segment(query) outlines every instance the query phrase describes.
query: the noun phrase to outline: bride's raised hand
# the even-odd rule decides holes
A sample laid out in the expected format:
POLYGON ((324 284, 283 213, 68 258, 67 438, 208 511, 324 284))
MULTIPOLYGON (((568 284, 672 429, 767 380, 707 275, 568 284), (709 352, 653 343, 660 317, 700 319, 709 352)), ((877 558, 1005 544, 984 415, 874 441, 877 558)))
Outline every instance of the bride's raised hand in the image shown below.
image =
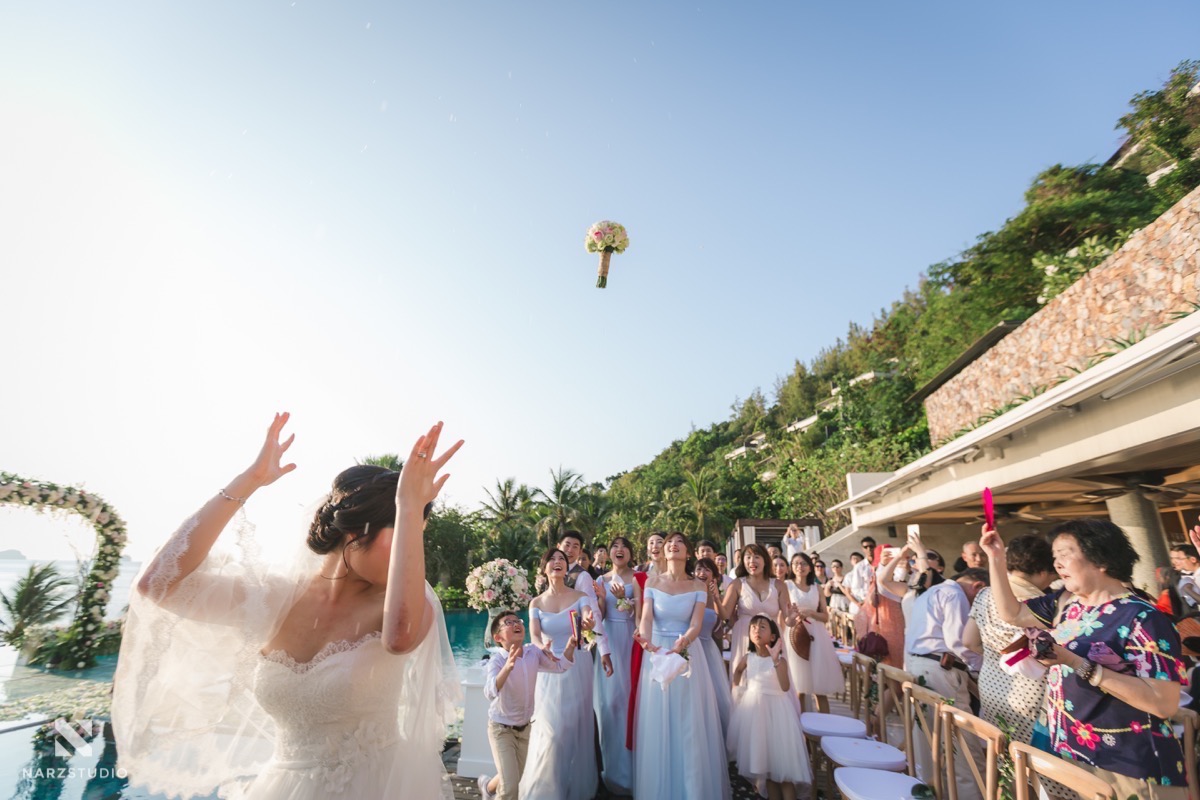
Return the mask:
POLYGON ((295 438, 294 433, 281 443, 280 438, 283 428, 290 418, 289 412, 275 413, 275 415, 259 454, 247 472, 258 486, 267 486, 296 468, 296 464, 290 463, 285 465, 281 464, 283 454, 289 449, 295 438))
POLYGON ((443 424, 439 422, 416 441, 402 469, 397 489, 397 504, 402 508, 424 508, 437 497, 450 474, 437 474, 464 443, 462 439, 439 455, 437 449, 443 424))

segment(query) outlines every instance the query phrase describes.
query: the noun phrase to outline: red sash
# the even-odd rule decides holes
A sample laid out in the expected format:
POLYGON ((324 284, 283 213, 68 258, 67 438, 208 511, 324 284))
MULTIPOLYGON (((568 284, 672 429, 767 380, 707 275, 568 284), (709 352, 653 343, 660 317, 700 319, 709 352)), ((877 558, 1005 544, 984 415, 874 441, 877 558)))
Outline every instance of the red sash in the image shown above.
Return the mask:
MULTIPOLYGON (((626 749, 633 750, 635 714, 643 651, 641 645, 635 640, 632 645, 631 662, 631 686, 629 699, 627 720, 626 749)), ((634 577, 640 589, 644 592, 648 574, 644 572, 635 572, 634 577)), ((642 601, 639 599, 639 608, 642 601)))

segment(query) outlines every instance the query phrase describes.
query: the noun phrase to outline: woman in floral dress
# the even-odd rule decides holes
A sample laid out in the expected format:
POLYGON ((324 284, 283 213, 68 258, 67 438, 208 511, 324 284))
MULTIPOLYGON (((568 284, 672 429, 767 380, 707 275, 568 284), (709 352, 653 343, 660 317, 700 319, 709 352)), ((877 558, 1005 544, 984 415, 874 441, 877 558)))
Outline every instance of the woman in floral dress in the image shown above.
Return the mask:
POLYGON ((1178 711, 1184 677, 1180 639, 1168 617, 1125 587, 1132 579, 1132 565, 1140 558, 1121 529, 1108 520, 1078 519, 1059 524, 1050 531, 1056 570, 1069 595, 1047 595, 1020 603, 1008 582, 1006 550, 998 534, 985 525, 980 544, 989 556, 992 593, 1001 620, 1018 627, 1049 630, 1054 642, 1043 663, 1049 665, 1046 706, 1052 750, 1112 783, 1118 796, 1178 800, 1187 798, 1182 749, 1166 719, 1178 711))

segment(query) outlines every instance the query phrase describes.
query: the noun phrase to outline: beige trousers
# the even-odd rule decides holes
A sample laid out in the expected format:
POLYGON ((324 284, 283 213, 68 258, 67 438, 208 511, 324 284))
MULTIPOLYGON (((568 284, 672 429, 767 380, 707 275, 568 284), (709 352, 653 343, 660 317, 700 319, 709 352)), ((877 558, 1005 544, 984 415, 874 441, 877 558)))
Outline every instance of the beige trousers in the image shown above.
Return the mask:
MULTIPOLYGON (((925 687, 953 701, 956 708, 970 711, 969 676, 965 671, 958 669, 943 670, 937 661, 919 657, 911 657, 908 661, 911 673, 919 678, 923 677, 925 687)), ((985 763, 983 751, 975 737, 967 735, 969 753, 956 749, 954 768, 957 800, 982 800, 982 794, 968 763, 968 758, 980 767, 981 774, 985 763)), ((945 735, 943 731, 942 738, 944 748, 945 735)))
POLYGON ((496 796, 498 800, 517 800, 519 783, 525 765, 531 728, 527 725, 521 732, 489 720, 488 729, 488 737, 494 761, 498 771, 499 783, 496 796))

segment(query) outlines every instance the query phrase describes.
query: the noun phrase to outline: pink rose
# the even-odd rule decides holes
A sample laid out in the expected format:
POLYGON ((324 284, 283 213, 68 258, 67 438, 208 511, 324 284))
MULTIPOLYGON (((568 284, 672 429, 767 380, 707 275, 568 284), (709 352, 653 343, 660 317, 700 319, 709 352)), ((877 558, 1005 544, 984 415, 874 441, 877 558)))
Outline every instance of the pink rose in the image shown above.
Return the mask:
POLYGON ((485 591, 483 596, 485 601, 490 602, 495 598, 495 592, 490 589, 485 591))
POLYGON ((516 576, 517 572, 516 568, 510 567, 507 570, 507 574, 510 576, 516 576))

